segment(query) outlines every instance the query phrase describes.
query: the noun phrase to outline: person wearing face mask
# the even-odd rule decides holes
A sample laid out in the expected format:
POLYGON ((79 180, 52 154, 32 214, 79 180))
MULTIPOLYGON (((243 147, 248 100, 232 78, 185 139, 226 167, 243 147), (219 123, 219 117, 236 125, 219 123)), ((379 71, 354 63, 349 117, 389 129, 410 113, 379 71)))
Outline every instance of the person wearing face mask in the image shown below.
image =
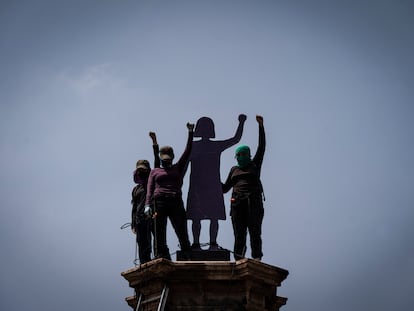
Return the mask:
POLYGON ((235 240, 234 243, 234 256, 237 261, 245 257, 247 231, 249 232, 252 258, 260 261, 263 255, 262 250, 261 228, 264 214, 263 201, 263 189, 260 177, 266 142, 262 116, 255 116, 259 126, 259 141, 257 151, 252 159, 250 149, 247 145, 242 145, 236 148, 235 157, 237 161, 237 165, 232 167, 226 180, 222 186, 224 194, 233 188, 231 199, 231 209, 230 213, 232 222, 235 240))
MULTIPOLYGON (((151 241, 152 221, 146 217, 144 212, 148 178, 151 170, 149 161, 145 160, 138 160, 136 164, 136 168, 133 174, 133 178, 136 185, 132 191, 132 198, 131 202, 132 206, 131 221, 131 228, 134 234, 136 234, 136 242, 138 246, 138 251, 140 263, 142 264, 151 260, 151 241)), ((149 135, 151 138, 153 143, 154 161, 154 168, 160 167, 160 160, 158 156, 159 148, 156 138, 156 134, 150 131, 149 135)))
POLYGON ((193 137, 194 124, 187 123, 188 133, 188 137, 185 150, 179 160, 173 165, 174 153, 173 148, 169 146, 160 147, 159 155, 161 162, 161 167, 153 169, 149 175, 148 184, 148 188, 145 205, 145 211, 147 215, 154 217, 155 245, 155 258, 165 258, 171 260, 166 238, 167 220, 169 218, 177 236, 179 241, 183 256, 189 258, 191 255, 191 249, 188 234, 186 214, 182 198, 182 188, 185 171, 191 153, 193 137), (153 201, 153 206, 150 205, 153 201))

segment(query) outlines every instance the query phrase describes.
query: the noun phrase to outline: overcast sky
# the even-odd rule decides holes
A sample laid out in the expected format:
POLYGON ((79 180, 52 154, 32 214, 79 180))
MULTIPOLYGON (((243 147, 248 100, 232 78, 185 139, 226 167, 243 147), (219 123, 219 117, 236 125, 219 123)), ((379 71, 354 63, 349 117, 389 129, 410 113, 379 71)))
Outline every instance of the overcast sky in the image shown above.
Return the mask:
MULTIPOLYGON (((130 220, 130 192, 133 185, 132 174, 137 158, 153 159, 149 131, 156 131, 160 145, 173 145, 176 154, 181 154, 186 140, 186 124, 206 115, 214 120, 217 140, 234 136, 240 112, 248 115, 241 143, 256 149, 258 132, 255 114, 263 115, 267 141, 262 177, 266 196, 263 235, 263 262, 289 270, 290 274, 277 293, 290 299, 282 310, 344 311, 348 310, 411 311, 414 282, 414 150, 413 146, 414 118, 414 5, 411 0, 300 1, 296 0, 252 1, 164 1, 114 0, 110 1, 0 0, 0 13, 0 304, 0 310, 130 310, 123 298, 134 293, 119 273, 134 266, 135 240, 129 228, 121 230, 121 226, 130 220)), ((219 246, 232 250, 233 236, 229 214, 229 196, 225 194, 227 221, 220 221, 219 246)), ((234 163, 234 146, 221 154, 221 176, 223 180, 234 163)), ((169 247, 175 253, 178 242, 169 224, 169 247)), ((201 243, 208 242, 208 224, 203 223, 201 243)), ((188 186, 187 179, 183 188, 185 199, 188 186)))

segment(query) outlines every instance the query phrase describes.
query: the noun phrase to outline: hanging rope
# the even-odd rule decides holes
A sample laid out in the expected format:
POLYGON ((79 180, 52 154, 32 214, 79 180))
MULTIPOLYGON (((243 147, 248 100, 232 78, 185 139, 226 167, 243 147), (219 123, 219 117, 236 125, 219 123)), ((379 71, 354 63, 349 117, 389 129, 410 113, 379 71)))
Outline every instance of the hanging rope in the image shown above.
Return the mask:
POLYGON ((127 223, 123 224, 120 228, 122 230, 126 228, 131 227, 131 223, 127 223))

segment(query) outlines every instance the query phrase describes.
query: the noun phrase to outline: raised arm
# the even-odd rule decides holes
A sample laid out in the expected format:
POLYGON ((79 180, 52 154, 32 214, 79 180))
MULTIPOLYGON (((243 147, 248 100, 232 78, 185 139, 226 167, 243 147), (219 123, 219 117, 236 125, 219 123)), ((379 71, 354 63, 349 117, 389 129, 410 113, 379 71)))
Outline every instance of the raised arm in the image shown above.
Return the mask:
POLYGON ((265 151, 266 144, 265 133, 263 122, 263 117, 257 114, 256 119, 257 120, 259 127, 259 138, 258 147, 255 156, 254 155, 253 161, 259 168, 261 167, 265 151))
POLYGON ((158 145, 156 136, 155 132, 149 132, 149 136, 151 137, 153 145, 154 163, 154 168, 159 168, 160 166, 159 149, 159 145, 158 145))
POLYGON ((181 172, 185 172, 185 169, 187 165, 187 163, 191 154, 194 132, 194 124, 192 123, 187 123, 188 135, 188 137, 186 147, 183 153, 177 163, 177 165, 179 168, 181 172))
POLYGON ((244 125, 245 122, 247 117, 243 114, 240 114, 238 118, 239 122, 239 124, 236 130, 236 132, 234 136, 233 137, 226 140, 221 141, 220 144, 221 149, 224 150, 234 145, 239 142, 242 136, 244 125))

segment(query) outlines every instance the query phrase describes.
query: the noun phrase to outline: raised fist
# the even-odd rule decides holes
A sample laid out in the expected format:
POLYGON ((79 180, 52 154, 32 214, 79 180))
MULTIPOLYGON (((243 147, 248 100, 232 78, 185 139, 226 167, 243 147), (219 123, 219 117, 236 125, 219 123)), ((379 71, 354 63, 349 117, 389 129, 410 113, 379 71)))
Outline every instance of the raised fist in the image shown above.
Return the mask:
POLYGON ((263 125, 263 117, 259 115, 256 115, 256 119, 259 124, 259 125, 263 125))
POLYGON ((157 143, 156 135, 155 132, 151 132, 150 130, 149 135, 152 140, 154 145, 158 144, 157 143))
POLYGON ((188 121, 187 125, 186 125, 189 131, 193 131, 194 129, 194 125, 195 127, 194 123, 189 123, 188 121))
POLYGON ((239 122, 245 122, 247 118, 248 117, 244 114, 240 114, 238 118, 239 122))

